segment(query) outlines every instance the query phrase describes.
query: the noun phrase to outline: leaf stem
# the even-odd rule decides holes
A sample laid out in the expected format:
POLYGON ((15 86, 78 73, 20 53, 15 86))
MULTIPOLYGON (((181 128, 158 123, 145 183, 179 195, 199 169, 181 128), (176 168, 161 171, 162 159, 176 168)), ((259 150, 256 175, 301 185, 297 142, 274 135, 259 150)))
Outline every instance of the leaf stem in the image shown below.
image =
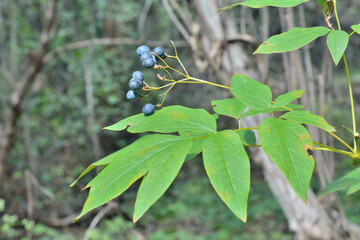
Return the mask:
POLYGON ((345 155, 349 156, 353 158, 354 156, 354 154, 350 152, 337 149, 324 145, 320 143, 318 143, 314 141, 313 142, 314 144, 319 146, 322 148, 316 148, 315 146, 314 150, 330 151, 339 153, 345 155))
POLYGON ((337 22, 338 26, 338 29, 341 30, 341 27, 337 11, 336 0, 333 0, 334 5, 334 9, 335 15, 337 22))
POLYGON ((357 145, 355 139, 356 134, 357 136, 356 123, 355 110, 353 96, 352 87, 351 83, 349 70, 346 57, 344 52, 343 57, 344 63, 346 71, 347 78, 349 90, 350 100, 351 104, 351 108, 352 118, 353 128, 354 144, 355 152, 359 151, 358 150, 356 146, 357 145))
POLYGON ((354 149, 349 145, 342 139, 333 133, 331 132, 327 132, 339 141, 350 150, 351 150, 351 152, 355 153, 354 149))

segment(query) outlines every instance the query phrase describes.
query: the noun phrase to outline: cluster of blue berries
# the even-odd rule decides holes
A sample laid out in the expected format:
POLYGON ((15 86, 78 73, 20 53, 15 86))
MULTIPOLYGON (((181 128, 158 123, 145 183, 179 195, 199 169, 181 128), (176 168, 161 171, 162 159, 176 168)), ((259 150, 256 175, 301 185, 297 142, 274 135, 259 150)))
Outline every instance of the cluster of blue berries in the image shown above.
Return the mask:
POLYGON ((159 60, 158 56, 159 57, 164 58, 166 57, 166 55, 163 48, 159 47, 156 47, 151 53, 148 46, 142 45, 137 48, 137 53, 139 56, 143 66, 147 68, 152 68, 159 60))
MULTIPOLYGON (((147 68, 151 68, 159 61, 159 57, 164 58, 166 57, 166 55, 163 48, 159 47, 156 47, 151 53, 149 47, 142 45, 137 48, 137 53, 140 57, 143 66, 147 68)), ((143 86, 147 86, 147 85, 144 80, 144 74, 140 71, 136 71, 134 72, 133 72, 131 80, 129 82, 129 86, 130 90, 126 93, 126 98, 129 100, 136 100, 139 95, 137 90, 141 89, 143 86)), ((143 106, 142 111, 146 117, 147 116, 152 115, 155 111, 155 105, 151 104, 152 103, 148 103, 143 106)))
MULTIPOLYGON (((138 90, 147 84, 145 83, 144 78, 144 74, 140 71, 136 71, 134 72, 133 72, 131 80, 129 82, 129 86, 130 90, 126 93, 126 98, 129 100, 136 100, 138 96, 140 96, 137 91, 138 90)), ((148 103, 143 106, 142 111, 147 117, 155 112, 155 106, 152 104, 148 103)))

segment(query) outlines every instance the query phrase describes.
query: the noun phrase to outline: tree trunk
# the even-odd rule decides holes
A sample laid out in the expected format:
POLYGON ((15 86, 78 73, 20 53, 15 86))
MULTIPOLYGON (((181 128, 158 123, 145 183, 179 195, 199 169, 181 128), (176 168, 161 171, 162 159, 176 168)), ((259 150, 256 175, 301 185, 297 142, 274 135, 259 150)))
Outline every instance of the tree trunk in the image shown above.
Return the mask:
MULTIPOLYGON (((348 222, 346 218, 342 215, 333 210, 326 208, 316 196, 313 191, 309 188, 308 197, 308 205, 305 205, 298 197, 287 181, 282 173, 278 168, 259 147, 254 152, 253 161, 262 166, 264 173, 265 179, 271 190, 274 196, 280 205, 288 221, 289 228, 296 233, 297 239, 360 239, 360 232, 358 227, 348 222)), ((260 79, 260 75, 251 64, 251 60, 245 49, 243 41, 229 41, 229 39, 234 39, 234 36, 241 36, 238 32, 238 28, 233 17, 229 13, 221 17, 214 15, 219 7, 227 5, 223 1, 209 0, 198 0, 194 2, 197 20, 193 25, 197 24, 202 27, 192 27, 200 30, 196 33, 192 32, 192 49, 196 51, 194 56, 203 56, 209 61, 209 65, 223 83, 229 85, 232 74, 240 73, 244 74, 254 79, 260 79)), ((248 127, 258 126, 264 117, 249 117, 241 121, 248 127)), ((258 56, 258 62, 263 62, 262 56, 258 56)), ((261 79, 265 79, 263 75, 261 79)), ((251 202, 249 206, 251 209, 251 202)))

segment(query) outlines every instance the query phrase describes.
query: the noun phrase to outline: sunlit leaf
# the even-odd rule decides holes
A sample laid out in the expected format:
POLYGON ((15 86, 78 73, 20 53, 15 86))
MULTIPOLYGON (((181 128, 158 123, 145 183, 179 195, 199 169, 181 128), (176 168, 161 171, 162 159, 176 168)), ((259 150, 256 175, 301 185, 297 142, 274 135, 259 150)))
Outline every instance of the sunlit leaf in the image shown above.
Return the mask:
POLYGON ((244 75, 239 74, 233 76, 231 80, 231 93, 239 100, 248 107, 252 109, 260 110, 271 109, 272 93, 269 87, 266 85, 251 79, 244 75))
POLYGON ((338 64, 342 57, 347 47, 349 40, 349 36, 346 32, 337 30, 329 33, 327 37, 327 45, 332 57, 335 64, 336 65, 338 64))
POLYGON ((314 126, 322 129, 329 132, 333 132, 336 131, 334 127, 329 124, 323 117, 313 114, 308 111, 294 111, 283 114, 280 118, 286 119, 292 122, 302 124, 306 124, 314 126))
POLYGON ((351 27, 356 33, 360 34, 360 24, 356 25, 352 25, 351 27))
POLYGON ((234 214, 245 223, 247 218, 247 203, 250 187, 250 166, 249 159, 239 136, 236 132, 227 129, 226 131, 220 132, 206 139, 204 143, 203 156, 205 169, 212 185, 219 196, 234 214))
POLYGON ((325 27, 321 27, 301 28, 295 27, 286 32, 276 35, 272 36, 259 46, 259 48, 253 54, 263 54, 278 53, 287 52, 291 51, 296 50, 304 46, 318 38, 318 37, 326 35, 331 30, 325 27))
POLYGON ((229 99, 225 99, 212 101, 211 103, 215 112, 221 115, 229 116, 234 118, 236 119, 240 119, 240 117, 243 112, 246 108, 246 105, 237 99, 235 98, 231 98, 229 99))
POLYGON ((158 159, 155 161, 153 161, 148 172, 143 179, 138 191, 136 199, 133 220, 135 222, 163 195, 178 174, 183 163, 187 152, 188 152, 193 141, 189 138, 190 139, 184 139, 176 144, 177 145, 170 148, 161 154, 157 154, 158 159))
MULTIPOLYGON (((108 166, 101 171, 85 188, 90 188, 89 195, 80 214, 75 220, 79 219, 83 215, 93 209, 104 204, 110 200, 122 194, 130 185, 150 171, 152 171, 153 166, 157 171, 162 164, 168 166, 169 161, 173 163, 177 163, 175 170, 179 168, 179 164, 184 160, 191 145, 193 139, 179 136, 171 135, 152 134, 141 138, 132 144, 120 150, 116 158, 112 159, 108 166)), ((158 198, 167 188, 171 183, 176 175, 172 169, 167 169, 172 175, 166 175, 169 179, 159 178, 163 183, 156 191, 154 188, 154 195, 150 196, 148 204, 158 198)), ((158 183, 152 183, 157 186, 158 183)), ((144 211, 145 207, 140 212, 144 211)))
POLYGON ((222 13, 222 14, 228 11, 234 7, 241 5, 246 6, 253 8, 260 8, 268 6, 281 7, 293 7, 305 2, 310 1, 308 0, 245 0, 244 2, 238 3, 222 8, 221 8, 217 11, 222 13))
POLYGON ((288 111, 288 109, 295 110, 299 110, 304 108, 304 106, 295 104, 288 104, 284 106, 286 108, 280 107, 271 109, 263 110, 257 110, 251 109, 245 112, 241 117, 242 118, 249 116, 253 116, 266 113, 270 113, 271 111, 275 112, 276 111, 288 111))
POLYGON ((164 133, 179 132, 195 132, 201 135, 204 135, 214 133, 216 130, 216 120, 208 112, 203 109, 194 109, 188 108, 181 106, 169 106, 157 111, 151 116, 144 116, 144 114, 140 114, 132 116, 122 120, 115 124, 105 128, 106 129, 116 131, 122 131, 128 127, 127 131, 134 133, 146 132, 148 131, 164 133))
POLYGON ((264 150, 269 156, 274 163, 278 166, 283 173, 290 184, 297 194, 303 201, 307 202, 307 192, 309 187, 310 181, 315 165, 313 157, 309 156, 307 150, 309 149, 313 149, 313 142, 308 132, 302 125, 284 120, 271 118, 267 118, 260 124, 259 131, 260 141, 264 150))
POLYGON ((277 97, 272 107, 274 109, 282 107, 296 99, 301 98, 305 91, 303 90, 295 90, 284 94, 277 97))
POLYGON ((359 187, 360 181, 360 168, 356 168, 358 169, 353 170, 340 178, 332 182, 325 187, 325 189, 318 195, 321 196, 330 193, 346 189, 348 189, 348 193, 346 194, 351 194, 359 190, 360 186, 359 187))

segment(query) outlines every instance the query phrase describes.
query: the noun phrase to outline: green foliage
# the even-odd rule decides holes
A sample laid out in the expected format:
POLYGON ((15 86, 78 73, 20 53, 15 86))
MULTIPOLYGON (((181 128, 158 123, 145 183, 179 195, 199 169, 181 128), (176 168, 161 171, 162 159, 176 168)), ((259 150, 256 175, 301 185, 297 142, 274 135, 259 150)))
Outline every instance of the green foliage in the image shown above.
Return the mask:
POLYGON ((333 59, 333 60, 336 66, 337 65, 341 59, 347 47, 349 40, 349 36, 346 32, 337 30, 336 31, 332 31, 328 34, 327 39, 327 45, 329 49, 333 59))
POLYGON ((360 24, 356 25, 352 25, 351 27, 356 33, 360 34, 360 24))
MULTIPOLYGON (((241 74, 232 76, 230 87, 220 85, 196 78, 190 76, 177 55, 167 57, 176 60, 182 66, 184 73, 174 69, 163 59, 164 66, 154 66, 155 69, 167 69, 186 77, 180 80, 174 80, 167 70, 165 72, 171 79, 157 75, 159 80, 172 82, 158 87, 152 87, 146 84, 141 91, 155 91, 167 89, 163 94, 163 101, 157 107, 162 107, 168 92, 178 83, 202 83, 228 89, 235 98, 211 101, 216 114, 213 116, 203 109, 192 109, 181 106, 164 107, 150 116, 140 114, 128 117, 104 129, 115 131, 126 130, 131 133, 157 132, 162 134, 151 134, 144 136, 135 142, 89 166, 72 185, 97 166, 102 166, 101 172, 84 188, 90 188, 89 195, 80 214, 77 219, 89 211, 120 195, 139 179, 143 178, 136 197, 133 221, 137 221, 166 191, 179 173, 184 162, 193 159, 202 152, 205 171, 215 191, 231 211, 241 220, 247 222, 247 204, 250 188, 250 161, 244 147, 261 147, 284 174, 289 183, 300 198, 306 203, 308 190, 315 165, 314 159, 307 150, 328 150, 359 158, 358 153, 342 140, 332 133, 336 130, 323 118, 306 111, 300 111, 303 106, 290 103, 303 96, 304 90, 296 90, 280 95, 274 101, 272 91, 268 86, 241 74), (259 127, 218 131, 216 120, 220 114, 240 120, 241 118, 271 112, 271 118, 265 118, 259 127), (331 133, 353 152, 348 152, 335 149, 313 141, 303 124, 311 125, 331 133), (252 129, 258 129, 261 145, 256 145, 257 139, 252 129), (273 117, 276 111, 285 113, 278 118, 273 117), (314 149, 314 143, 322 147, 314 149), (175 132, 179 135, 169 135, 175 132), (244 113, 246 108, 250 109, 244 113)), ((329 23, 329 27, 293 28, 286 32, 271 37, 261 44, 254 54, 284 53, 298 49, 327 34, 327 44, 335 64, 338 64, 347 47, 350 36, 346 32, 332 29, 329 23)), ((290 7, 306 2, 306 0, 248 0, 219 10, 224 12, 238 5, 260 8, 265 6, 290 7)), ((352 193, 360 189, 360 184, 354 180, 359 173, 355 171, 329 185, 324 194, 330 192, 348 188, 348 193, 352 193)), ((318 1, 328 21, 332 11, 330 3, 318 1)), ((357 30, 356 24, 352 29, 357 30)), ((354 116, 353 102, 352 111, 354 116)), ((183 234, 188 238, 187 233, 183 234)))
POLYGON ((147 199, 139 199, 135 205, 137 206, 134 215, 134 220, 137 220, 148 208, 156 200, 166 191, 177 174, 191 146, 192 140, 189 138, 171 135, 164 135, 154 134, 145 136, 120 151, 118 156, 93 179, 86 187, 90 187, 89 195, 80 214, 76 219, 78 219, 87 212, 105 203, 121 194, 133 183, 147 173, 142 182, 139 192, 140 196, 146 195, 147 199), (148 191, 152 184, 158 188, 148 191), (169 169, 169 165, 176 164, 173 169, 169 169), (159 171, 167 177, 160 175, 155 171, 159 171), (165 174, 167 170, 170 175, 165 174))
POLYGON ((248 107, 252 109, 259 110, 267 110, 271 109, 272 92, 268 86, 251 79, 244 75, 240 74, 238 75, 234 75, 231 80, 231 93, 239 100, 248 107))
POLYGON ((250 189, 250 164, 249 159, 240 139, 239 135, 233 131, 227 130, 213 135, 205 140, 203 152, 204 164, 206 171, 212 185, 217 193, 235 215, 245 222, 247 218, 247 201, 250 189))
POLYGON ((307 152, 308 149, 313 149, 313 143, 309 134, 305 128, 299 124, 294 123, 279 119, 267 118, 260 124, 259 131, 260 141, 262 144, 264 151, 269 155, 272 160, 282 171, 290 184, 301 199, 305 202, 307 201, 307 192, 315 163, 314 159, 307 152))
POLYGON ((319 37, 327 34, 331 31, 329 28, 321 27, 301 28, 295 27, 284 33, 277 35, 272 36, 259 46, 259 48, 253 54, 262 54, 279 53, 291 51, 296 50, 308 44, 313 41, 319 37))
POLYGON ((279 7, 293 7, 305 2, 310 1, 308 0, 245 0, 245 1, 222 8, 221 8, 217 11, 220 12, 224 13, 228 11, 234 7, 241 5, 253 8, 260 8, 268 6, 279 7))
POLYGON ((313 114, 308 111, 291 111, 293 112, 288 112, 281 116, 281 118, 286 119, 292 122, 302 124, 306 124, 314 126, 322 129, 328 132, 334 132, 336 131, 334 127, 328 124, 326 120, 320 116, 313 114))
POLYGON ((360 168, 355 168, 357 169, 353 170, 342 177, 332 182, 326 186, 326 188, 318 195, 321 196, 330 193, 338 191, 347 189, 347 195, 352 194, 360 190, 360 168))
POLYGON ((289 92, 285 94, 278 96, 275 101, 273 105, 272 104, 272 109, 275 109, 280 108, 283 106, 285 106, 294 100, 302 97, 302 96, 305 91, 303 90, 295 90, 290 92, 289 92))
POLYGON ((137 133, 151 131, 163 133, 179 132, 181 134, 185 134, 189 132, 194 133, 197 135, 205 135, 213 133, 216 131, 216 121, 209 113, 202 109, 191 109, 180 106, 170 106, 154 113, 153 115, 149 116, 144 116, 144 114, 139 114, 125 119, 111 126, 105 128, 105 129, 115 131, 121 131, 125 129, 129 126, 130 127, 126 130, 132 133, 137 133), (158 124, 161 122, 163 124, 158 124))
POLYGON ((229 116, 234 118, 236 119, 240 119, 242 114, 246 108, 246 105, 242 103, 242 102, 235 98, 230 98, 232 99, 228 99, 216 100, 212 101, 211 104, 212 105, 215 112, 221 115, 229 116))

